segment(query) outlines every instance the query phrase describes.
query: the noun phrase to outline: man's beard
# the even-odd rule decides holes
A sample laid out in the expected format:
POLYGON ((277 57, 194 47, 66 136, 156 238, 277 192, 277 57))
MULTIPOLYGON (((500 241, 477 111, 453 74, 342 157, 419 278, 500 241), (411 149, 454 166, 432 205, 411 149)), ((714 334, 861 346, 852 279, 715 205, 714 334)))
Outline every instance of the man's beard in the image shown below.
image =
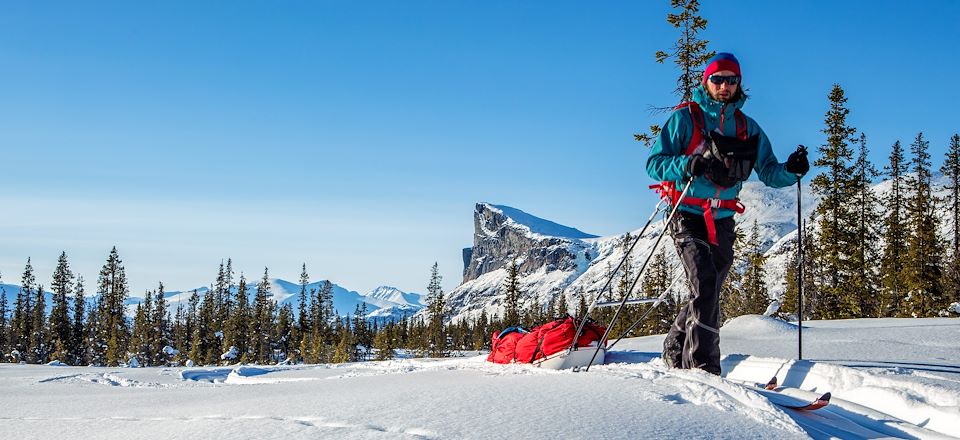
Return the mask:
POLYGON ((723 96, 719 91, 713 97, 713 99, 719 102, 726 103, 730 103, 734 101, 737 95, 736 93, 732 93, 728 92, 723 96))

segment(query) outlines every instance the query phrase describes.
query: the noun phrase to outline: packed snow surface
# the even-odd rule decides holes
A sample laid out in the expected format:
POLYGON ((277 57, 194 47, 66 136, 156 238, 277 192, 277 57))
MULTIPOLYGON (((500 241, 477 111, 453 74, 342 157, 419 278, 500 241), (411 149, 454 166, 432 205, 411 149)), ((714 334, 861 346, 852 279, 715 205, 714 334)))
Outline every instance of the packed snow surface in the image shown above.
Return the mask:
POLYGON ((760 316, 746 316, 735 319, 722 328, 723 378, 701 372, 667 369, 658 357, 662 336, 625 339, 607 355, 607 363, 584 372, 543 370, 527 365, 498 365, 486 363, 484 353, 446 359, 405 359, 367 363, 271 366, 239 365, 186 368, 105 368, 1 364, 0 373, 1 438, 17 439, 75 438, 124 439, 132 438, 277 439, 488 438, 558 439, 563 438, 960 438, 960 319, 873 319, 803 322, 804 360, 797 360, 796 325, 760 316), (812 413, 781 408, 750 384, 764 383, 775 375, 786 388, 775 395, 806 402, 829 390, 834 396, 830 406, 812 413))

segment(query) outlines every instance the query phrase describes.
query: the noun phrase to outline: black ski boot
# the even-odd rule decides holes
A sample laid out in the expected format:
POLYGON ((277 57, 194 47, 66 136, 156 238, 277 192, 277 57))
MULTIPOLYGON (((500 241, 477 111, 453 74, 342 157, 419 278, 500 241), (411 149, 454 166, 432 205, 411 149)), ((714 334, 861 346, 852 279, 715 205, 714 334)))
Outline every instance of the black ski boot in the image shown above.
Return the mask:
POLYGON ((664 363, 670 368, 682 368, 682 353, 683 347, 681 341, 668 335, 665 339, 662 356, 664 363))

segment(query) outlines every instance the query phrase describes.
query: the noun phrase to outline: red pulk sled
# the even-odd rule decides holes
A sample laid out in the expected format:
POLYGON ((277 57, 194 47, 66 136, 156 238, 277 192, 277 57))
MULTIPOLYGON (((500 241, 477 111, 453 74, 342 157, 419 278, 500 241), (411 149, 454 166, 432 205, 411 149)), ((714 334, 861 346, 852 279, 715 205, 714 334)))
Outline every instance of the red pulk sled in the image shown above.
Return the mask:
POLYGON ((526 331, 519 327, 511 327, 493 335, 491 353, 486 360, 496 363, 529 363, 539 367, 553 369, 571 368, 586 365, 596 348, 601 348, 607 344, 599 342, 607 329, 591 321, 583 325, 583 331, 576 337, 580 322, 570 316, 566 316, 526 331))

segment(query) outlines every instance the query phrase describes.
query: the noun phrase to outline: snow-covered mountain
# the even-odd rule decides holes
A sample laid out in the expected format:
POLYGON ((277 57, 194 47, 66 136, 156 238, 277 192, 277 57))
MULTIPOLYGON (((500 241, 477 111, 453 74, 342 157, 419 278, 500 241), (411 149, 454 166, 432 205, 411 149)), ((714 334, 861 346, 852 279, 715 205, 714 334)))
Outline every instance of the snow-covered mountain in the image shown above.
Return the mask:
MULTIPOLYGON (((542 304, 563 294, 572 308, 583 294, 588 304, 593 301, 612 271, 623 257, 622 236, 597 237, 532 216, 517 209, 484 203, 479 203, 474 213, 475 230, 473 247, 464 250, 464 282, 447 295, 454 321, 462 317, 475 318, 483 309, 490 315, 503 314, 504 282, 507 276, 506 266, 515 256, 520 263, 522 300, 526 305, 535 300, 542 304)), ((772 298, 780 296, 786 290, 785 275, 796 242, 797 230, 797 187, 770 188, 757 181, 744 182, 741 199, 746 208, 745 213, 736 217, 740 228, 749 228, 756 220, 767 258, 766 281, 772 298)), ((663 221, 655 221, 642 236, 630 259, 634 268, 638 268, 649 253, 663 228, 663 221)), ((806 184, 802 189, 803 218, 807 221, 819 202, 806 184)), ((676 276, 682 277, 682 269, 670 243, 663 243, 676 276)), ((885 181, 874 185, 875 192, 883 198, 890 190, 890 182, 885 181)), ((947 222, 942 221, 941 237, 952 238, 947 222)), ((673 292, 686 295, 685 283, 678 282, 673 292)), ((934 188, 942 188, 942 182, 935 182, 934 188)), ((640 230, 629 231, 635 237, 640 230)))
MULTIPOLYGON (((331 282, 334 310, 342 316, 352 315, 357 308, 366 304, 367 318, 388 319, 396 320, 414 315, 424 307, 421 294, 402 291, 393 287, 381 286, 366 294, 350 290, 331 282)), ((300 284, 280 279, 270 279, 271 298, 280 306, 290 304, 296 311, 299 305, 300 284)), ((181 302, 186 309, 194 289, 189 290, 165 292, 164 296, 168 303, 168 308, 173 314, 181 302)), ((312 290, 319 290, 325 279, 309 283, 306 287, 308 298, 312 290)), ((143 298, 132 296, 127 303, 130 315, 143 298)), ((256 282, 247 283, 247 297, 252 301, 257 289, 256 282)), ((195 289, 201 298, 210 290, 206 287, 195 289)), ((236 285, 230 292, 236 295, 236 285)))
MULTIPOLYGON (((8 315, 11 315, 16 303, 16 299, 19 293, 20 287, 19 285, 8 284, 0 283, 0 294, 6 297, 6 307, 8 315)), ((45 289, 44 288, 45 307, 46 313, 49 313, 52 308, 52 297, 53 293, 45 289)))

